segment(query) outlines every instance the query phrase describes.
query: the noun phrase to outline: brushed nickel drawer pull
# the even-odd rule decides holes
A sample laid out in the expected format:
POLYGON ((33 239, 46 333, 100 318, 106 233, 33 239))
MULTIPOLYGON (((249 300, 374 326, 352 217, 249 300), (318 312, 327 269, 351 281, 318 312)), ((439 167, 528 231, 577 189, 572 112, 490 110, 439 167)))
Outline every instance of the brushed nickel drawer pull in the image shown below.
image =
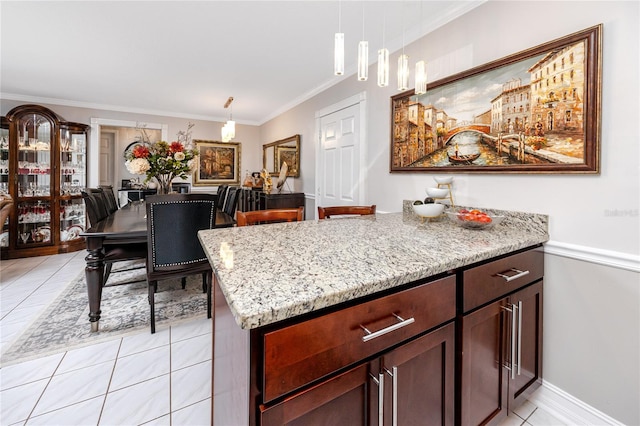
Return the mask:
POLYGON ((504 273, 497 273, 496 275, 503 278, 508 282, 522 277, 528 274, 529 274, 529 270, 523 271, 513 268, 512 268, 508 271, 504 271, 507 272, 516 272, 516 275, 511 276, 507 275, 504 273))
POLYGON ((399 316, 394 313, 390 314, 400 321, 399 322, 388 327, 382 329, 375 332, 372 332, 362 325, 359 326, 365 331, 366 335, 362 337, 363 342, 366 342, 398 329, 406 326, 415 322, 415 320, 413 317, 406 320, 399 316))

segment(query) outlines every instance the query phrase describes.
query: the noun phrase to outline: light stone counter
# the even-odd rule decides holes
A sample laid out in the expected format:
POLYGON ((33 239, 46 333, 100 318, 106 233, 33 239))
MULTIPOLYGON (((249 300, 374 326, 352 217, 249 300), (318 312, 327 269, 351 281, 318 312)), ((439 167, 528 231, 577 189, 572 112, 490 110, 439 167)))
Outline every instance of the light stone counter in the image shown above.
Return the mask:
POLYGON ((394 287, 548 241, 548 217, 544 215, 494 211, 508 216, 500 225, 488 230, 474 230, 461 228, 445 217, 436 221, 423 223, 405 206, 405 212, 368 216, 217 229, 199 232, 199 238, 212 265, 220 287, 239 326, 243 329, 255 328, 394 287))

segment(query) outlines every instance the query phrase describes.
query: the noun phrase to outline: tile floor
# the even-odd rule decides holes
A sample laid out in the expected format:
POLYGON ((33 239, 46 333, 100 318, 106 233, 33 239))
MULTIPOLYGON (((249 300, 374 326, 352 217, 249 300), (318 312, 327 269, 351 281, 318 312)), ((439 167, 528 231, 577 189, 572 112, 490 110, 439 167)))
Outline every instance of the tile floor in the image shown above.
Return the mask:
MULTIPOLYGON (((7 366, 0 369, 0 426, 27 425, 209 425, 211 396, 211 325, 209 320, 203 319, 168 327, 159 327, 155 335, 146 332, 7 366)), ((0 351, 4 350, 84 268, 84 251, 70 254, 0 261, 0 351)), ((502 425, 554 426, 563 424, 547 412, 526 402, 516 413, 505 420, 502 425)))

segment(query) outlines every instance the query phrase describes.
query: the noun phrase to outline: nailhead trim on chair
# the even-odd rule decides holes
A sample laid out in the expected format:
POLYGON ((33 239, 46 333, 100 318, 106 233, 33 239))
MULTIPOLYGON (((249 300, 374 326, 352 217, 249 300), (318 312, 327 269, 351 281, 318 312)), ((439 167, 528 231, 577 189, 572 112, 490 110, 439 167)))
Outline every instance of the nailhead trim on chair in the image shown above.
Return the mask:
MULTIPOLYGON (((171 266, 186 265, 203 261, 207 260, 206 256, 203 258, 187 262, 183 262, 164 264, 156 264, 156 254, 155 250, 152 250, 153 265, 161 267, 171 266)), ((182 201, 162 202, 155 202, 154 204, 167 204, 190 203, 202 203, 202 200, 186 200, 182 201)), ((211 209, 210 216, 210 226, 212 227, 215 220, 215 203, 211 209)), ((152 219, 152 235, 155 235, 155 227, 152 219)), ((153 209, 154 205, 151 205, 151 214, 153 219, 153 209)))

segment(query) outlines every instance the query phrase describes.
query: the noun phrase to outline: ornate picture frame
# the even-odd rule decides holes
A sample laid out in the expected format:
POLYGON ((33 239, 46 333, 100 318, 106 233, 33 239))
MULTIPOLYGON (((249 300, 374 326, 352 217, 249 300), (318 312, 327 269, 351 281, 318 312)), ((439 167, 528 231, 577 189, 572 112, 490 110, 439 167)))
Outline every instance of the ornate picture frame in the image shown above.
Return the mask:
POLYGON ((240 184, 241 158, 241 142, 225 142, 201 140, 194 140, 195 145, 198 152, 196 169, 194 171, 193 182, 195 186, 211 186, 223 184, 240 184))
POLYGON ((274 166, 277 171, 281 170, 283 162, 286 162, 288 167, 287 176, 299 176, 298 165, 298 157, 299 150, 295 147, 281 146, 277 146, 276 149, 275 162, 274 166))
POLYGON ((437 81, 428 86, 426 94, 417 95, 411 90, 391 97, 391 135, 390 172, 407 172, 556 173, 598 174, 600 166, 600 136, 602 29, 601 24, 437 81))

